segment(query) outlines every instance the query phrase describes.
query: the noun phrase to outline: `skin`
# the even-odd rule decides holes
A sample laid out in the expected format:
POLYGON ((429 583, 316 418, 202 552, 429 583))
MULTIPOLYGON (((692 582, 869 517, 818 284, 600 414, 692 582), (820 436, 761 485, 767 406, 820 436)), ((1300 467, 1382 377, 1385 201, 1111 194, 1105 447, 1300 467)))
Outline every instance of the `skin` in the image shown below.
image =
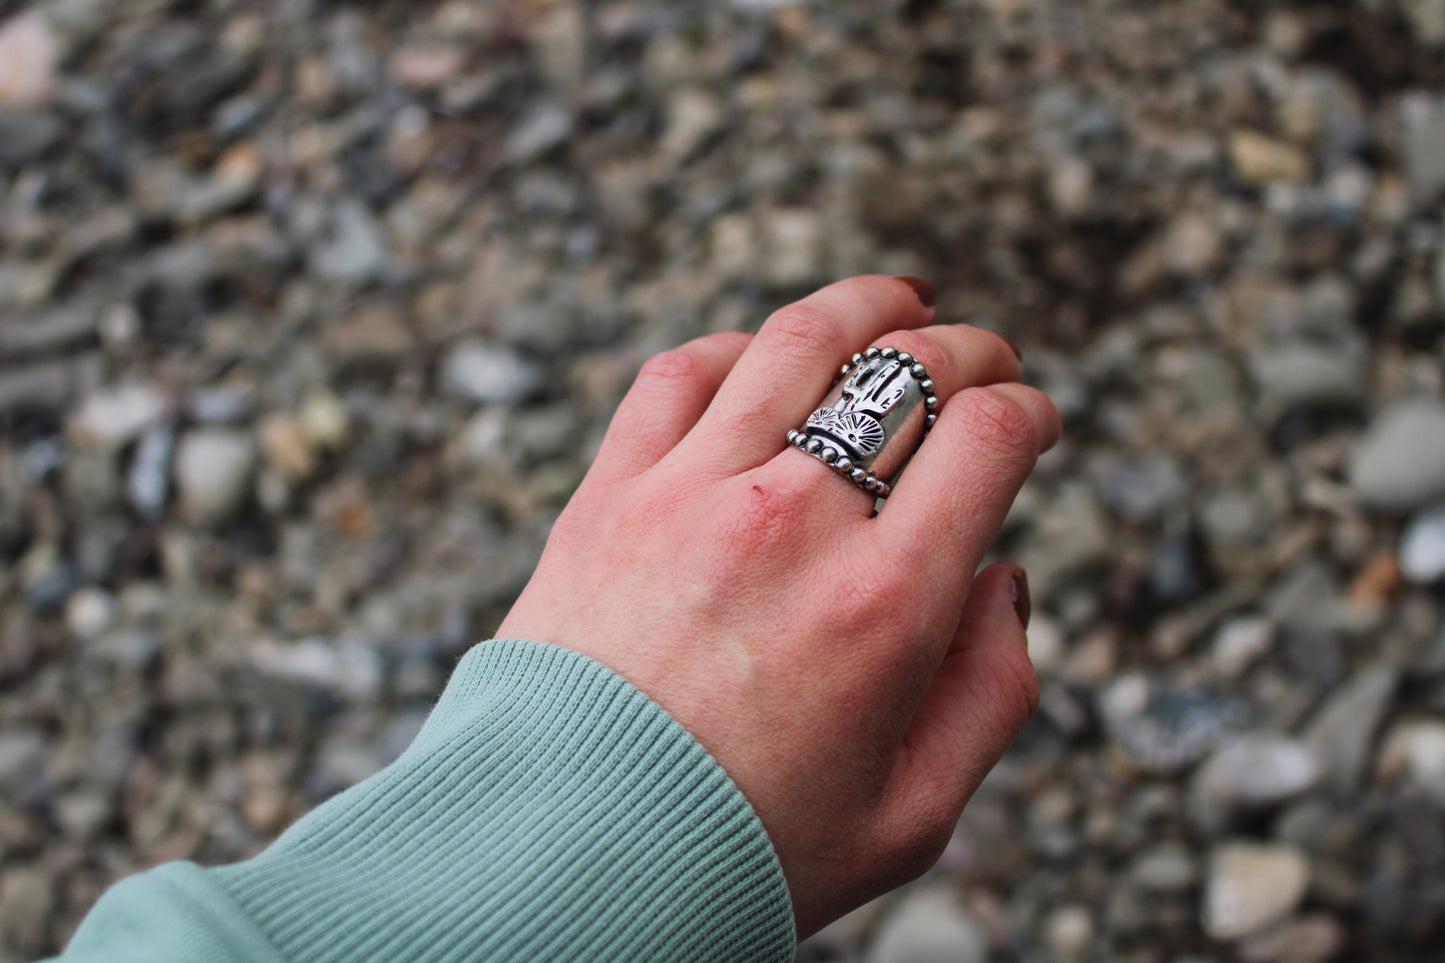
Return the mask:
POLYGON ((974 573, 1038 455, 1060 436, 1059 415, 1043 393, 1017 383, 1022 365, 1004 338, 967 325, 930 325, 934 314, 910 285, 894 278, 866 275, 834 284, 772 314, 755 337, 731 332, 704 337, 650 359, 620 406, 592 468, 558 520, 535 574, 497 633, 567 646, 609 666, 654 699, 708 748, 753 806, 774 844, 788 884, 800 938, 929 868, 941 853, 966 801, 1036 709, 1038 690, 1016 601, 1022 572, 1004 562, 974 573), (785 440, 821 400, 842 361, 871 344, 896 346, 926 363, 943 403, 941 416, 881 511, 874 515, 873 498, 785 440))

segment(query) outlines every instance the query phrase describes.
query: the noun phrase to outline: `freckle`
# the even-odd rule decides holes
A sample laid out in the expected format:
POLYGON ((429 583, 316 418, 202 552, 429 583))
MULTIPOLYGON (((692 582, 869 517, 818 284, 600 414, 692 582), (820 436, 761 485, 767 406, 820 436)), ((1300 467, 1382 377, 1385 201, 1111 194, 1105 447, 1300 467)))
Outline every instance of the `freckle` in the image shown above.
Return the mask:
POLYGON ((757 485, 753 485, 752 487, 754 491, 761 495, 765 494, 761 486, 757 485))

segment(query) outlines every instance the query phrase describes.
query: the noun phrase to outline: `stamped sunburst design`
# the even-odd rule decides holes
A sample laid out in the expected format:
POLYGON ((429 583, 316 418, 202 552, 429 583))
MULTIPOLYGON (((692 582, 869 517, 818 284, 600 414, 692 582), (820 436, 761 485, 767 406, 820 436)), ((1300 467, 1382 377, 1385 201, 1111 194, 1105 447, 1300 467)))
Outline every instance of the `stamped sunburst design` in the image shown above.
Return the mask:
POLYGON ((856 459, 866 459, 880 451, 886 439, 886 433, 881 423, 873 417, 859 411, 841 412, 833 408, 823 408, 814 412, 807 420, 807 427, 824 433, 840 442, 848 448, 856 459))

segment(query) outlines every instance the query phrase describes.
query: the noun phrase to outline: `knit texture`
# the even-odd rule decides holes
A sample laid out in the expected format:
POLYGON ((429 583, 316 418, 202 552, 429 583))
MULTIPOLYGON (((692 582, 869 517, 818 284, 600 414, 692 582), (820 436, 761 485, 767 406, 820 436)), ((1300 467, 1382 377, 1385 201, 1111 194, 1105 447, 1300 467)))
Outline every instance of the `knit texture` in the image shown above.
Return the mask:
MULTIPOLYGON (((499 640, 476 646, 462 661, 413 745, 391 766, 313 810, 251 861, 206 871, 175 863, 119 884, 91 916, 128 885, 144 890, 113 901, 132 910, 164 901, 174 912, 177 872, 185 873, 205 914, 180 909, 187 922, 221 914, 236 949, 147 959, 333 961, 496 961, 545 960, 787 961, 793 956, 794 929, 785 881, 762 824, 723 770, 679 724, 624 679, 594 661, 569 650, 526 640, 499 640)), ((99 945, 106 922, 87 918, 70 950, 99 945)))

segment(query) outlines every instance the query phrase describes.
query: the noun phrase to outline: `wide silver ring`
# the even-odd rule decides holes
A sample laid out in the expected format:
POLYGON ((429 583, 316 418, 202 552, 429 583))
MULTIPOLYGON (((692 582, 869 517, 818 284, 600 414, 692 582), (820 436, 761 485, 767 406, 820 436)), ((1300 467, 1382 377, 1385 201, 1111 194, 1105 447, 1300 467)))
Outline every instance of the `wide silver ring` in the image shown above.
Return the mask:
POLYGON ((788 443, 811 455, 877 498, 886 498, 909 459, 937 419, 940 403, 926 367, 911 355, 892 347, 870 347, 842 367, 841 376, 819 407, 808 418, 804 427, 788 432, 788 443))

